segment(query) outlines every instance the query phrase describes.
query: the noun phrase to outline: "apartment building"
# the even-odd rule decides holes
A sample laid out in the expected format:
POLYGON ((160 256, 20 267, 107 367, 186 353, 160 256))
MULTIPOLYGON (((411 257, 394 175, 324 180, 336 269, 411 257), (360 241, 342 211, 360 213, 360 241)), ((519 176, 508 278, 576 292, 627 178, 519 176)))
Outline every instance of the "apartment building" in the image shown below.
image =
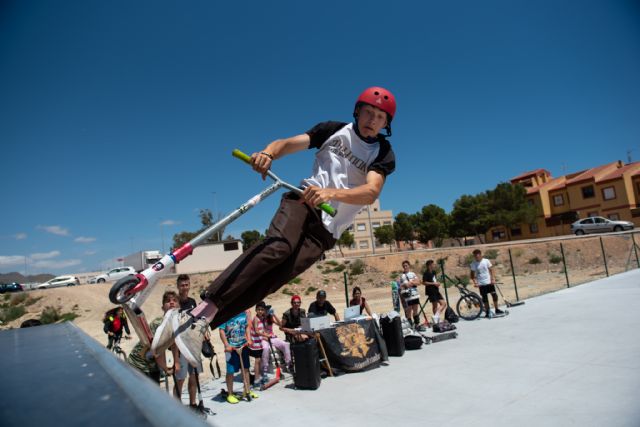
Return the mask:
MULTIPOLYGON (((527 190, 527 201, 538 208, 539 216, 534 224, 524 224, 510 231, 511 238, 515 240, 556 236, 570 234, 570 224, 578 219, 593 216, 602 216, 610 219, 631 221, 640 227, 640 162, 625 164, 621 160, 556 178, 552 177, 549 171, 542 169, 526 172, 510 180, 511 184, 522 184, 527 190)), ((506 240, 508 235, 505 227, 500 226, 490 229, 486 236, 487 242, 501 241, 506 240)))
MULTIPOLYGON (((393 225, 393 214, 391 210, 381 210, 379 198, 373 204, 363 207, 356 216, 353 223, 347 228, 354 236, 354 243, 350 248, 342 247, 342 253, 346 256, 353 256, 389 252, 393 249, 388 244, 383 245, 376 241, 374 233, 375 229, 383 225, 393 225)), ((337 245, 327 253, 328 256, 337 257, 342 256, 337 245)))

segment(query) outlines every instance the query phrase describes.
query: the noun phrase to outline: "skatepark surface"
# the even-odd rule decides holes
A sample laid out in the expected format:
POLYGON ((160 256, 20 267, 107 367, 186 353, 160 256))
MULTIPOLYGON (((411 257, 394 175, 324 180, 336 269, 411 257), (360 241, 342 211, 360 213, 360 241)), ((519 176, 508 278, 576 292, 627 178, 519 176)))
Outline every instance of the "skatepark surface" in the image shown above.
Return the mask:
MULTIPOLYGON (((459 338, 424 346, 420 350, 408 351, 400 358, 390 357, 388 364, 369 371, 324 378, 318 390, 294 390, 290 374, 271 389, 261 392, 258 399, 233 405, 223 402, 216 396, 224 385, 222 380, 213 380, 203 386, 205 404, 217 413, 208 422, 220 426, 256 425, 261 422, 276 426, 391 426, 395 423, 441 426, 640 426, 640 342, 638 331, 640 327, 640 269, 527 300, 525 305, 511 308, 509 317, 457 322, 459 338)), ((238 381, 234 386, 237 393, 243 389, 238 381)))

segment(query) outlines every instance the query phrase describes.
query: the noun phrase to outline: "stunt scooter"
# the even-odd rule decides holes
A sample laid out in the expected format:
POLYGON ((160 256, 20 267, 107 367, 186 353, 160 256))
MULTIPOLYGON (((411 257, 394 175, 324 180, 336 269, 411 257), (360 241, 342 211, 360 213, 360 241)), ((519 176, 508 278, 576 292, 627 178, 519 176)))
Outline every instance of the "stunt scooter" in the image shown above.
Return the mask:
MULTIPOLYGON (((173 266, 192 254, 193 250, 204 243, 208 238, 241 216, 256 205, 281 188, 285 188, 301 195, 303 190, 282 180, 271 171, 267 171, 267 175, 274 181, 271 185, 250 199, 238 208, 171 253, 165 255, 157 262, 150 267, 135 275, 129 275, 117 281, 112 287, 109 293, 109 298, 112 303, 121 305, 132 324, 143 345, 150 346, 153 336, 141 307, 148 297, 157 281, 170 270, 173 266)), ((234 149, 231 155, 251 165, 251 158, 240 150, 234 149)), ((317 207, 334 217, 337 212, 331 205, 324 203, 317 207)))

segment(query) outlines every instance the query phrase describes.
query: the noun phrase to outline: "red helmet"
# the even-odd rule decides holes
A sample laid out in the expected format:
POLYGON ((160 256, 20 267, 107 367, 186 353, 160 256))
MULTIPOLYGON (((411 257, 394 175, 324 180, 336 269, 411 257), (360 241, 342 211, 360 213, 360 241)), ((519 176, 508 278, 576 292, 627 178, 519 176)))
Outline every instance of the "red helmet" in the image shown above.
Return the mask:
POLYGON ((389 91, 381 87, 371 87, 364 90, 357 99, 356 108, 361 103, 369 104, 380 109, 388 114, 390 118, 389 123, 393 118, 396 111, 396 103, 394 95, 389 91))

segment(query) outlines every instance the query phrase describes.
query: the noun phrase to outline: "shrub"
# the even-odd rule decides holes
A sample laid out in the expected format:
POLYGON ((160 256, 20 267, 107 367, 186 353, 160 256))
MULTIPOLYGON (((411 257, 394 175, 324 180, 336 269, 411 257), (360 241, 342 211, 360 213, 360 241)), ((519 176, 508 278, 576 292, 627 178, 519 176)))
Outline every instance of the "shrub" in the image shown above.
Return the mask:
POLYGON ((529 260, 528 263, 533 265, 537 264, 541 264, 542 262, 538 257, 534 257, 529 260))
POLYGON ((48 306, 47 305, 42 312, 40 317, 40 321, 44 324, 49 324, 57 322, 61 317, 59 311, 54 307, 48 306))
POLYGON ((465 257, 463 262, 465 266, 467 266, 471 264, 475 259, 473 255, 474 254, 469 254, 466 256, 465 257))
POLYGON ((292 296, 294 295, 294 291, 293 293, 289 288, 285 287, 284 287, 282 291, 282 293, 286 295, 292 296))
POLYGON ((344 265, 338 265, 331 271, 338 273, 344 271, 346 268, 346 266, 344 265))
POLYGON ((293 279, 290 282, 290 284, 297 284, 301 283, 301 278, 297 277, 293 279))
POLYGON ((72 321, 76 319, 79 315, 75 313, 69 312, 67 313, 65 313, 60 316, 61 321, 65 322, 68 321, 72 321))
POLYGON ((561 262, 562 262, 562 257, 557 254, 550 254, 549 257, 549 262, 553 264, 557 264, 561 262))
POLYGON ((497 258, 499 251, 495 249, 489 249, 485 251, 483 255, 484 257, 491 260, 495 260, 497 258))
POLYGON ((10 301, 10 305, 15 306, 16 306, 22 303, 26 300, 28 296, 26 293, 22 292, 23 293, 14 294, 10 301))
POLYGON ((524 251, 523 250, 518 248, 519 249, 515 249, 512 253, 514 257, 518 258, 523 255, 524 251))
POLYGON ((311 286, 310 286, 306 289, 305 294, 306 295, 308 295, 318 290, 318 288, 311 286))
POLYGON ((363 274, 365 269, 365 265, 363 261, 359 259, 356 259, 350 266, 350 274, 353 275, 358 275, 363 274))
POLYGON ((11 297, 11 294, 7 293, 3 296, 4 300, 4 301, 8 301, 11 297))
POLYGON ((329 274, 333 272, 334 271, 330 268, 326 268, 326 269, 322 271, 323 276, 325 274, 329 274))
POLYGON ((0 320, 4 323, 12 321, 19 318, 26 313, 26 309, 22 306, 10 306, 6 308, 0 309, 0 320))
POLYGON ((326 261, 326 264, 330 265, 335 267, 336 266, 339 264, 336 260, 330 260, 326 261))
POLYGON ((390 278, 392 279, 396 279, 399 275, 400 273, 397 271, 392 271, 390 274, 390 278))
POLYGON ((325 279, 327 278, 323 279, 323 283, 325 284, 328 284, 329 283, 329 279, 325 279))
POLYGON ((463 285, 469 285, 470 281, 470 277, 467 275, 461 275, 463 276, 458 276, 458 277, 463 285))

